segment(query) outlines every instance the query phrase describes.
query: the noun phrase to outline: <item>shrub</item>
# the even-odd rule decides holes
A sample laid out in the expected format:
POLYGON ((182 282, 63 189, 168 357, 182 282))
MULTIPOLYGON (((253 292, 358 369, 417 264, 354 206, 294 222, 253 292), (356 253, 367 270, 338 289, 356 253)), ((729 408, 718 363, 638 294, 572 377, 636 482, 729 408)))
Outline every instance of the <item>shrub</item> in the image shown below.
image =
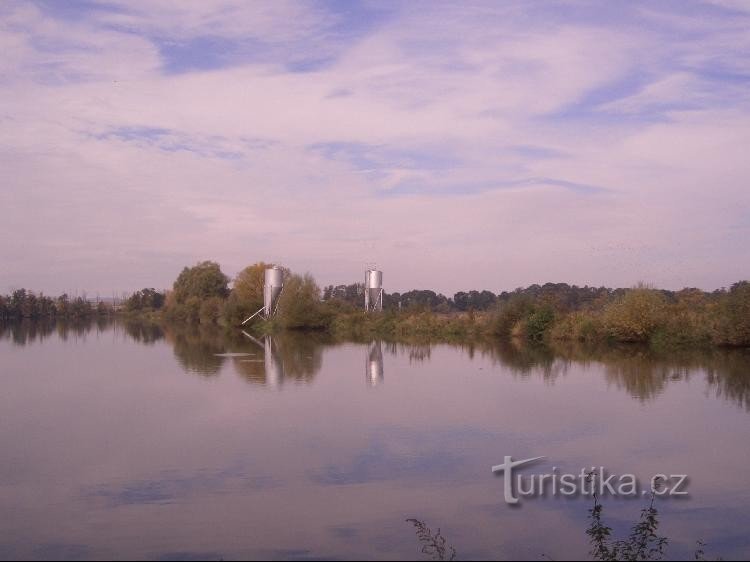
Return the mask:
POLYGON ((628 291, 620 298, 605 308, 602 318, 606 335, 614 340, 622 342, 648 342, 657 330, 664 324, 666 311, 666 299, 661 292, 643 287, 639 287, 628 291))
POLYGON ((750 346, 750 282, 744 281, 735 284, 723 299, 719 311, 719 319, 715 341, 720 344, 738 346, 750 346))
POLYGON ((533 309, 533 303, 529 297, 522 295, 515 295, 506 302, 501 305, 494 318, 493 325, 493 333, 498 336, 505 337, 512 335, 513 331, 517 324, 529 315, 533 309))
POLYGON ((543 306, 534 312, 526 319, 525 326, 525 334, 527 338, 538 342, 543 340, 548 330, 552 325, 555 319, 555 311, 549 306, 543 306))

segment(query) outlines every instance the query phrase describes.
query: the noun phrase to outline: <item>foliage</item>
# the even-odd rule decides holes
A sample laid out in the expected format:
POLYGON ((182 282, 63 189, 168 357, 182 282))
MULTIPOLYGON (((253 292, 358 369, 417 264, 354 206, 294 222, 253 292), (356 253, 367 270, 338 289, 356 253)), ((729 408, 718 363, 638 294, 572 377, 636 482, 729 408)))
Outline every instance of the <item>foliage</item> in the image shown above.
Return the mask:
POLYGON ((97 314, 102 315, 111 314, 112 310, 110 306, 98 301, 95 306, 91 301, 82 296, 78 296, 71 300, 66 294, 54 298, 23 289, 17 289, 10 295, 4 296, 0 295, 0 320, 42 319, 49 318, 80 318, 89 317, 97 314))
POLYGON ((425 555, 430 556, 432 560, 441 561, 451 561, 456 560, 457 553, 454 547, 448 544, 446 540, 442 535, 439 528, 435 534, 423 521, 415 519, 407 519, 407 522, 415 526, 417 537, 422 546, 421 551, 425 555))
POLYGON ((364 300, 364 283, 354 283, 356 284, 334 286, 330 285, 324 288, 322 298, 326 302, 335 302, 348 304, 351 307, 361 307, 364 300))
MULTIPOLYGON (((664 559, 669 540, 657 533, 660 524, 658 511, 655 507, 655 493, 652 493, 649 505, 641 511, 639 519, 632 527, 627 537, 623 539, 613 539, 613 529, 603 522, 603 506, 600 501, 597 486, 592 485, 594 505, 589 511, 590 523, 586 531, 590 546, 590 555, 593 560, 610 562, 623 561, 629 562, 650 561, 658 561, 664 559)), ((449 545, 439 529, 434 534, 424 521, 416 519, 405 520, 415 527, 418 541, 422 545, 421 552, 433 560, 457 560, 457 551, 453 546, 449 545)), ((705 560, 705 543, 698 539, 694 556, 695 560, 705 560)), ((590 472, 588 478, 591 483, 595 474, 590 472)))
POLYGON ((203 319, 204 322, 213 322, 218 319, 218 315, 213 313, 217 300, 224 301, 229 294, 229 279, 221 270, 217 263, 209 261, 204 261, 190 268, 185 267, 173 285, 173 289, 167 296, 165 304, 166 313, 169 318, 185 322, 197 323, 203 319), (202 305, 211 302, 206 305, 205 310, 202 305))
POLYGON ((164 306, 166 299, 166 295, 151 288, 145 288, 132 294, 124 303, 125 310, 129 312, 139 312, 153 310, 159 310, 164 306))
POLYGON ((318 329, 326 326, 325 316, 321 304, 321 292, 314 279, 310 274, 301 275, 291 274, 285 279, 284 288, 279 298, 277 322, 284 328, 293 329, 318 329))
POLYGON ((457 292, 453 298, 453 304, 457 310, 462 311, 478 310, 483 311, 489 310, 497 305, 497 296, 488 290, 480 291, 473 290, 468 292, 457 292))
POLYGON ((560 341, 595 342, 601 339, 603 335, 603 330, 600 315, 594 314, 587 312, 575 311, 560 317, 550 329, 549 336, 551 340, 560 341))
MULTIPOLYGON (((248 317, 264 306, 264 292, 265 270, 273 265, 262 262, 258 262, 243 269, 234 280, 232 291, 224 307, 223 315, 227 325, 239 325, 248 317)), ((285 270, 285 277, 289 271, 285 270)))
MULTIPOLYGON (((692 288, 674 292, 654 289, 641 285, 628 290, 548 283, 495 294, 490 291, 459 291, 452 299, 430 290, 384 293, 382 312, 366 314, 363 310, 364 284, 329 285, 321 292, 311 275, 293 275, 285 269, 285 288, 279 301, 279 315, 272 323, 257 319, 254 328, 268 332, 280 328, 326 330, 338 337, 415 337, 424 339, 515 338, 538 342, 568 341, 573 342, 645 343, 654 348, 725 346, 750 347, 750 282, 742 281, 725 290, 710 293, 692 288)), ((260 261, 245 268, 236 278, 230 292, 229 281, 216 262, 204 261, 182 271, 175 282, 172 290, 165 295, 152 289, 141 289, 125 302, 125 311, 154 318, 161 309, 166 318, 185 322, 237 326, 263 306, 264 271, 270 265, 260 261)), ((70 299, 66 294, 54 299, 20 289, 7 296, 0 295, 0 319, 51 317, 78 317, 94 314, 112 314, 113 308, 103 303, 94 305, 82 297, 70 299)))
POLYGON ((176 280, 173 287, 174 302, 179 305, 186 303, 190 298, 207 299, 213 297, 226 298, 229 294, 228 284, 229 279, 221 270, 217 263, 209 261, 204 261, 191 268, 185 267, 176 280))
POLYGON ((658 291, 643 287, 638 287, 627 292, 606 307, 603 312, 603 324, 606 335, 617 341, 626 342, 648 342, 658 329, 663 326, 666 318, 667 304, 664 295, 658 291))
POLYGON ((550 306, 545 305, 534 311, 528 318, 525 323, 525 334, 528 339, 539 342, 543 340, 548 330, 552 325, 555 319, 555 312, 550 306))
POLYGON ((732 286, 728 294, 724 295, 720 308, 720 319, 717 330, 717 339, 720 344, 739 346, 750 346, 750 282, 744 281, 732 286))
MULTIPOLYGON (((663 560, 668 539, 657 534, 659 524, 658 513, 654 505, 655 493, 652 493, 649 506, 642 510, 640 518, 632 528, 628 538, 616 540, 612 540, 612 529, 604 523, 602 518, 603 507, 599 500, 598 491, 598 486, 594 483, 593 506, 589 511, 590 525, 586 532, 589 538, 591 547, 590 555, 596 560, 609 561, 646 561, 663 560)), ((589 481, 593 481, 593 472, 589 477, 589 481)))
POLYGON ((521 294, 517 294, 501 304, 493 322, 493 334, 500 337, 509 337, 519 323, 533 313, 534 309, 534 305, 533 301, 529 296, 521 294))
POLYGON ((224 306, 224 300, 218 297, 210 297, 200 303, 200 306, 198 314, 199 322, 202 324, 213 324, 217 323, 221 317, 224 306))

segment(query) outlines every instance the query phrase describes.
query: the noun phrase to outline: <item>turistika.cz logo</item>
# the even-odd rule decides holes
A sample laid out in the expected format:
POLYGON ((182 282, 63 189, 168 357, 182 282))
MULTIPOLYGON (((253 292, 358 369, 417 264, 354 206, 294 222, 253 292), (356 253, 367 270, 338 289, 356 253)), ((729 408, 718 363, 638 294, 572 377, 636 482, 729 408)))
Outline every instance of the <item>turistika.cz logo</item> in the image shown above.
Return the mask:
POLYGON ((657 474, 651 478, 648 485, 644 486, 634 474, 611 475, 604 467, 583 468, 579 473, 562 473, 554 466, 551 473, 521 475, 520 469, 540 462, 547 457, 538 457, 516 461, 510 456, 506 456, 503 463, 492 467, 493 474, 504 476, 504 500, 511 505, 519 504, 521 497, 559 496, 568 497, 582 496, 587 497, 599 496, 628 497, 656 496, 661 497, 684 497, 688 495, 687 488, 689 480, 687 475, 673 475, 657 474))

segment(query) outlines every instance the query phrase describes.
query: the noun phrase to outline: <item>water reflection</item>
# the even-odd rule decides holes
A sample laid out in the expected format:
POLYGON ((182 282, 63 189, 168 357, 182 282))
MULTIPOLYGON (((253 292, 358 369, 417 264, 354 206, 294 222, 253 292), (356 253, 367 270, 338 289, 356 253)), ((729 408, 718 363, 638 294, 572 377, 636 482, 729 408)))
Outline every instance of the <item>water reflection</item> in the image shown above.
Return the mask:
POLYGON ((85 339, 90 333, 100 334, 112 328, 113 322, 112 318, 103 317, 89 320, 82 319, 76 320, 58 321, 54 319, 34 320, 27 320, 16 322, 4 323, 0 321, 0 341, 7 339, 16 345, 23 346, 42 342, 54 335, 62 341, 85 339))
MULTIPOLYGON (((107 319, 99 322, 37 322, 0 326, 1 393, 0 464, 0 558, 24 559, 42 557, 107 559, 114 553, 136 559, 177 558, 179 553, 217 553, 215 558, 327 558, 408 557, 415 545, 398 525, 405 515, 428 516, 458 537, 472 537, 474 557, 531 558, 539 550, 574 559, 587 551, 586 539, 576 534, 583 526, 586 506, 564 501, 529 501, 522 510, 505 510, 498 480, 487 469, 508 451, 521 458, 543 455, 574 470, 596 463, 648 477, 658 471, 691 474, 691 502, 670 503, 670 535, 678 541, 700 536, 713 544, 730 545, 719 555, 740 558, 749 548, 743 534, 750 516, 747 436, 750 407, 750 351, 713 349, 661 353, 642 347, 533 346, 483 341, 447 345, 422 341, 340 342, 321 334, 288 332, 270 337, 213 327, 162 325, 107 319), (384 386, 385 362, 390 375, 384 386)), ((630 521, 632 506, 611 506, 619 521, 630 521)))
POLYGON ((293 333, 285 333, 273 336, 268 335, 261 338, 242 332, 249 349, 250 356, 234 358, 235 369, 248 383, 265 385, 272 388, 280 388, 287 383, 311 383, 321 369, 323 352, 328 343, 323 337, 315 334, 293 333))
MULTIPOLYGON (((256 344, 263 354, 261 359, 256 359, 246 358, 238 359, 238 368, 244 375, 247 380, 251 382, 259 382, 262 384, 266 384, 272 388, 278 388, 282 385, 285 376, 283 359, 280 354, 275 339, 271 336, 265 336, 261 342, 250 334, 244 331, 243 335, 256 344)), ((248 357, 252 357, 251 353, 248 357)))
POLYGON ((624 391, 632 397, 642 402, 652 401, 662 395, 670 384, 688 382, 697 377, 703 378, 716 397, 728 400, 750 411, 750 349, 695 349, 655 350, 645 346, 631 345, 616 346, 571 344, 548 346, 523 344, 519 342, 504 342, 479 346, 480 353, 516 376, 523 377, 539 377, 551 383, 582 367, 601 364, 608 383, 624 391))
POLYGON ((166 326, 164 332, 167 340, 172 344, 175 356, 185 371, 207 377, 218 376, 227 364, 231 364, 235 372, 249 383, 280 389, 286 381, 298 383, 312 381, 321 368, 323 348, 326 343, 325 338, 316 335, 289 333, 272 336, 254 336, 247 332, 196 325, 198 326, 166 326))
POLYGON ((380 341, 375 341, 370 344, 367 355, 366 368, 366 380, 368 385, 374 387, 384 383, 384 367, 382 346, 380 341))
POLYGON ((164 339, 165 335, 161 326, 155 323, 131 320, 126 320, 121 324, 130 338, 139 343, 146 345, 152 345, 159 341, 164 339))
POLYGON ((200 325, 181 325, 179 326, 166 326, 164 332, 165 338, 172 345, 174 356, 185 371, 207 377, 217 376, 227 359, 220 355, 237 350, 233 348, 231 339, 225 334, 213 327, 208 327, 200 325))
MULTIPOLYGON (((17 346, 31 345, 55 337, 61 341, 84 341, 89 337, 101 337, 105 334, 150 346, 164 340, 171 346, 175 359, 185 372, 206 377, 217 377, 229 364, 238 375, 251 384, 280 388, 287 382, 312 382, 321 369, 325 349, 339 344, 323 334, 289 332, 271 336, 259 336, 213 326, 160 324, 131 320, 105 318, 76 321, 29 321, 0 324, 0 341, 6 340, 17 346)), ((517 342, 476 341, 450 346, 460 350, 472 361, 477 357, 487 359, 513 376, 523 378, 540 378, 551 384, 580 368, 600 364, 608 383, 642 402, 656 400, 671 385, 696 379, 705 380, 710 392, 718 398, 730 401, 750 412, 750 350, 713 348, 658 351, 643 346, 619 346, 570 344, 550 346, 524 344, 517 342)), ((365 347, 367 385, 376 386, 384 382, 384 355, 407 358, 410 364, 430 362, 436 345, 428 342, 411 342, 373 341, 365 347)))

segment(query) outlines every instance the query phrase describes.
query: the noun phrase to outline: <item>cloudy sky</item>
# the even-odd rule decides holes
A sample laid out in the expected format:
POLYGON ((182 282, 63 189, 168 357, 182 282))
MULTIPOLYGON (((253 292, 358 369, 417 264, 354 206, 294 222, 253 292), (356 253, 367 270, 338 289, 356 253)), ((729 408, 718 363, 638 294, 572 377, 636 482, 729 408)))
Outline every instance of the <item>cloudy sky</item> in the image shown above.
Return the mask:
POLYGON ((383 268, 386 290, 430 288, 448 293, 473 288, 497 291, 548 281, 627 287, 641 281, 669 288, 696 286, 714 290, 750 275, 750 1, 676 2, 338 2, 111 0, 0 2, 0 292, 22 286, 47 292, 121 292, 146 286, 169 287, 183 266, 213 258, 231 275, 258 259, 313 273, 320 284, 358 282, 367 263, 383 268))

